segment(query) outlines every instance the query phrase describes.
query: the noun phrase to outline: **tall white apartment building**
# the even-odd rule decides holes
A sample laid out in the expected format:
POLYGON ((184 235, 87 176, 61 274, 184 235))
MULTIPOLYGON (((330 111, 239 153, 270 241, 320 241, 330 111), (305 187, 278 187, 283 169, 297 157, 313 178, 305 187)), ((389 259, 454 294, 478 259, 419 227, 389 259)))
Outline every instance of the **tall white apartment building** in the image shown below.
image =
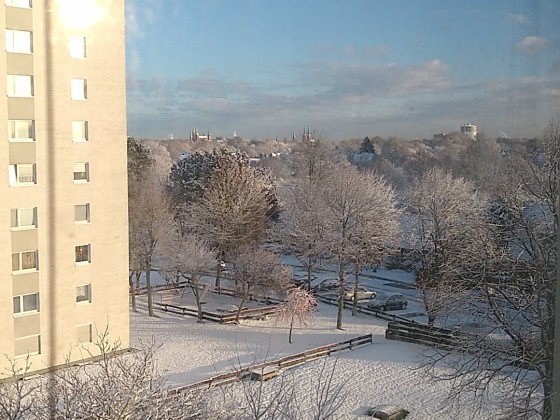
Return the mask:
POLYGON ((0 59, 0 378, 6 376, 11 360, 22 367, 28 356, 32 372, 63 364, 68 357, 72 361, 90 357, 98 333, 108 330, 110 341, 120 341, 122 349, 129 347, 127 201, 124 0, 3 0, 0 9, 0 59))

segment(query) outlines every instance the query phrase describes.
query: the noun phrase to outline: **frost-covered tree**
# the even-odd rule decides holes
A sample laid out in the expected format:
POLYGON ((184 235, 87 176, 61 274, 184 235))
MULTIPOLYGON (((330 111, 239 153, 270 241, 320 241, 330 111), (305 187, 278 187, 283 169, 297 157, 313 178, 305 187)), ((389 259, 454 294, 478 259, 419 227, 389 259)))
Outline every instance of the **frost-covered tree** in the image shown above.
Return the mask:
POLYGON ((454 178, 451 174, 435 167, 427 172, 413 183, 409 191, 408 200, 410 213, 409 217, 411 230, 411 256, 419 265, 417 272, 417 283, 422 294, 422 299, 428 315, 428 324, 432 326, 453 289, 468 287, 462 280, 466 268, 465 249, 479 245, 478 249, 483 250, 483 232, 489 228, 485 223, 486 202, 475 190, 473 184, 461 178, 454 178))
POLYGON ((123 350, 118 342, 112 343, 107 340, 108 332, 103 330, 92 345, 100 356, 93 359, 87 349, 81 349, 90 361, 79 364, 67 364, 46 374, 45 377, 26 378, 26 371, 17 371, 13 381, 0 383, 0 415, 1 419, 26 420, 74 419, 100 419, 123 420, 132 419, 161 420, 197 419, 203 409, 200 397, 191 393, 181 393, 171 394, 165 380, 157 370, 154 353, 157 349, 154 342, 143 343, 137 351, 119 355, 123 350))
MULTIPOLYGON (((241 247, 258 243, 265 236, 269 222, 269 216, 274 203, 270 195, 270 179, 266 177, 249 165, 247 158, 231 156, 219 160, 200 199, 188 206, 186 210, 185 225, 188 229, 192 229, 198 236, 206 240, 219 250, 221 259, 227 259, 234 260, 241 247)), ((220 279, 221 267, 217 264, 216 287, 220 288, 220 279)))
POLYGON ((292 272, 290 268, 281 264, 277 255, 258 246, 246 246, 239 250, 233 263, 233 277, 237 285, 238 290, 241 295, 241 301, 236 316, 236 320, 238 323, 241 311, 252 293, 259 290, 264 291, 273 290, 277 292, 283 292, 291 284, 292 272))
POLYGON ((195 298, 198 314, 198 322, 202 322, 202 301, 205 291, 206 285, 200 281, 201 276, 208 272, 216 266, 216 252, 211 247, 207 241, 203 240, 192 234, 182 234, 178 228, 173 239, 169 242, 163 262, 165 274, 173 278, 180 276, 189 276, 189 283, 184 288, 190 287, 195 298))
POLYGON ((280 222, 277 226, 278 237, 289 252, 298 257, 307 270, 307 289, 311 291, 311 285, 314 266, 323 251, 322 239, 325 228, 323 213, 324 208, 320 200, 319 189, 317 185, 310 182, 306 179, 302 179, 283 186, 280 193, 283 206, 283 211, 280 217, 280 222))
MULTIPOLYGON (((337 328, 342 330, 342 319, 346 279, 350 272, 355 272, 356 264, 379 263, 383 261, 387 248, 399 238, 399 213, 395 206, 394 190, 380 177, 370 172, 360 172, 352 166, 340 164, 332 171, 321 186, 320 203, 325 209, 323 217, 326 228, 323 237, 323 245, 328 256, 338 267, 338 276, 339 282, 337 328)), ((356 278, 355 290, 358 282, 358 276, 356 278)))
POLYGON ((218 162, 219 156, 230 155, 225 149, 215 149, 211 152, 197 152, 190 155, 174 164, 171 169, 170 179, 173 195, 178 203, 183 204, 188 204, 196 201, 200 199, 207 188, 210 179, 218 162))
POLYGON ((311 292, 298 287, 287 290, 286 295, 285 302, 280 304, 275 314, 276 317, 279 322, 285 322, 289 324, 289 343, 292 344, 292 331, 295 323, 306 327, 312 321, 317 301, 311 292))
POLYGON ((171 240, 175 227, 173 206, 164 186, 154 177, 147 176, 129 183, 129 252, 130 258, 134 265, 133 269, 137 271, 141 268, 145 271, 147 289, 149 314, 153 317, 153 297, 151 285, 151 273, 154 257, 158 251, 164 249, 165 242, 171 240))
POLYGON ((451 381, 453 396, 463 399, 467 395, 486 406, 491 398, 500 405, 504 418, 513 419, 542 418, 547 420, 554 418, 552 410, 554 375, 557 370, 554 359, 555 335, 555 300, 557 268, 558 200, 560 189, 560 122, 554 119, 545 130, 541 139, 511 162, 508 174, 509 182, 502 185, 490 207, 493 226, 490 231, 496 240, 467 246, 463 250, 462 260, 478 270, 471 269, 468 277, 470 290, 461 296, 459 326, 467 328, 473 322, 478 328, 461 343, 460 351, 439 349, 431 354, 431 363, 441 366, 446 363, 449 368, 443 378, 451 381), (515 389, 501 392, 503 381, 513 381, 515 389))

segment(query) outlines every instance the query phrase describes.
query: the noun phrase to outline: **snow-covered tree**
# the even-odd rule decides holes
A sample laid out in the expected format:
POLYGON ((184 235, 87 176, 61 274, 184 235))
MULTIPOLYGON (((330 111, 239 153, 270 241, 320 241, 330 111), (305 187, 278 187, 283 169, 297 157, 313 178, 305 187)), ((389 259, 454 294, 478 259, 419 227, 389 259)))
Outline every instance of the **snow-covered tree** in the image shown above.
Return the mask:
POLYGON ((320 200, 319 190, 318 186, 306 179, 302 179, 284 185, 280 192, 283 208, 280 218, 280 222, 277 226, 277 235, 287 250, 298 258, 306 268, 307 274, 307 289, 311 291, 311 285, 313 269, 323 250, 322 239, 325 227, 323 214, 324 208, 320 200))
POLYGON ((489 240, 464 244, 462 262, 471 266, 467 279, 470 290, 461 296, 461 316, 458 322, 461 327, 475 323, 477 330, 461 343, 460 352, 439 349, 431 354, 431 365, 450 366, 443 378, 450 381, 453 395, 463 400, 467 394, 479 403, 486 404, 488 395, 498 399, 505 419, 541 418, 548 420, 553 418, 554 376, 558 369, 554 357, 555 343, 555 305, 558 241, 558 199, 560 192, 560 121, 553 120, 533 147, 511 160, 508 175, 509 182, 502 184, 490 207, 492 223, 489 240), (501 392, 503 380, 514 380, 514 389, 501 392))
POLYGON ((241 296, 241 301, 236 316, 236 321, 239 321, 240 314, 250 295, 256 291, 266 291, 273 290, 279 292, 286 290, 291 283, 292 273, 290 268, 281 264, 277 255, 258 246, 246 246, 239 250, 233 263, 233 277, 241 296))
MULTIPOLYGON (((260 241, 265 235, 269 222, 269 215, 274 204, 270 196, 269 180, 249 165, 247 158, 228 157, 219 160, 200 199, 188 206, 186 212, 185 225, 200 237, 206 240, 220 251, 220 261, 227 258, 233 260, 242 246, 253 245, 260 241)), ((220 288, 220 279, 221 267, 217 264, 216 287, 220 288)))
POLYGON ((342 330, 342 319, 346 281, 349 272, 358 265, 382 262, 388 247, 398 239, 399 233, 398 221, 400 212, 396 209, 393 189, 380 177, 370 172, 361 172, 349 165, 340 164, 330 172, 329 176, 321 186, 320 203, 325 209, 324 216, 325 229, 322 242, 329 257, 338 267, 338 276, 339 282, 337 328, 342 330))
POLYGON ((484 232, 488 230, 488 226, 485 222, 486 201, 475 190, 473 184, 461 178, 454 178, 451 174, 435 167, 415 181, 409 191, 408 200, 412 232, 410 245, 412 258, 420 263, 417 272, 417 281, 428 316, 428 324, 432 326, 453 290, 468 287, 463 280, 467 260, 465 251, 471 247, 484 250, 484 232))
POLYGON ((188 285, 184 288, 190 287, 195 298, 198 312, 198 321, 202 323, 202 301, 207 285, 200 282, 200 277, 212 269, 216 266, 216 252, 210 246, 207 241, 203 240, 192 234, 182 234, 178 228, 173 239, 169 242, 163 262, 163 269, 165 274, 175 278, 179 276, 190 276, 188 285))
POLYGON ((292 344, 292 331, 295 323, 304 326, 309 325, 313 318, 317 301, 311 292, 298 287, 287 290, 286 295, 285 302, 279 305, 275 315, 279 322, 285 322, 289 324, 289 343, 292 344))
POLYGON ((164 186, 154 177, 147 176, 129 183, 129 252, 130 258, 134 265, 133 269, 137 271, 140 267, 145 271, 147 289, 149 314, 153 317, 153 297, 151 285, 151 273, 154 257, 158 251, 164 249, 164 243, 172 238, 175 227, 173 206, 164 186))

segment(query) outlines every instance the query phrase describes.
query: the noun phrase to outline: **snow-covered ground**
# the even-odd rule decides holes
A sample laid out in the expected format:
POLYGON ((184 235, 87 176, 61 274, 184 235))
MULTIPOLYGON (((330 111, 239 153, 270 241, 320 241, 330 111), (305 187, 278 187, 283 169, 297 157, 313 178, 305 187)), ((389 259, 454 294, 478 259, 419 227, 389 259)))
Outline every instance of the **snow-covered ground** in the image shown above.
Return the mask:
MULTIPOLYGON (((463 406, 460 412, 451 411, 445 400, 449 387, 449 383, 433 381, 420 368, 424 347, 385 339, 386 322, 367 315, 351 316, 350 311, 344 311, 344 331, 335 329, 336 307, 319 303, 312 326, 294 328, 293 344, 288 344, 288 328, 279 324, 273 318, 264 320, 245 320, 240 324, 218 324, 210 322, 198 324, 194 318, 156 312, 157 317, 149 318, 141 297, 138 312, 131 315, 132 346, 139 346, 141 341, 153 338, 162 346, 157 353, 159 367, 173 386, 191 383, 253 363, 272 359, 365 334, 373 334, 373 344, 337 354, 335 382, 344 385, 348 393, 336 418, 347 419, 358 418, 368 406, 382 404, 397 405, 410 411, 409 420, 454 418, 458 420, 472 418, 472 406, 463 406)), ((417 296, 410 286, 414 279, 408 272, 381 270, 368 272, 362 283, 373 290, 406 294, 412 306, 398 314, 420 311, 420 306, 416 307, 417 296)), ((317 360, 282 373, 291 376, 301 389, 308 389, 309 382, 323 366, 323 361, 317 360)), ((239 300, 211 293, 206 298, 208 308, 233 304, 239 300)), ((176 303, 194 307, 192 296, 187 292, 180 301, 178 294, 174 298, 176 303)), ((319 270, 313 284, 334 276, 333 272, 319 270)), ((477 415, 476 419, 491 419, 494 414, 489 407, 477 415)), ((237 384, 240 395, 243 388, 237 384)), ((296 269, 296 275, 303 274, 296 269)))

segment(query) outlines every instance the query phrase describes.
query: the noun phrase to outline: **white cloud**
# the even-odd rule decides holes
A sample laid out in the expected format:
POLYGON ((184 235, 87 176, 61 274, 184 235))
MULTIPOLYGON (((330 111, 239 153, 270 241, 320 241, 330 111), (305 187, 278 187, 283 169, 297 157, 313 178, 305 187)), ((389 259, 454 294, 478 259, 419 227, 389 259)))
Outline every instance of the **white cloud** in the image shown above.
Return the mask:
POLYGON ((525 54, 534 54, 546 48, 547 42, 546 38, 541 37, 533 35, 527 36, 520 41, 516 46, 519 51, 525 54))

